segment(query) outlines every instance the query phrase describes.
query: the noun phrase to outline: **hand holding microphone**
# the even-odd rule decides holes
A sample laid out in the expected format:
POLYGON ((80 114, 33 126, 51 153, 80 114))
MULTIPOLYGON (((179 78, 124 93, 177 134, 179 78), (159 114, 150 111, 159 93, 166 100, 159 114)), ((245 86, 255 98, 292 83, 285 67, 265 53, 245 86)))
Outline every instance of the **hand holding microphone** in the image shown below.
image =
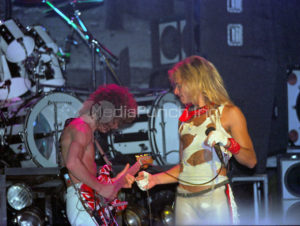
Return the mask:
POLYGON ((214 146, 217 144, 224 147, 229 146, 228 143, 228 138, 224 133, 224 132, 219 130, 215 130, 215 128, 211 127, 209 127, 205 132, 208 137, 207 142, 208 145, 213 147, 214 146))
POLYGON ((207 142, 208 145, 214 147, 216 148, 214 149, 220 149, 220 145, 224 147, 233 154, 238 154, 240 149, 240 145, 233 139, 235 138, 228 138, 224 132, 220 130, 215 130, 215 128, 211 127, 209 127, 205 132, 208 137, 207 142))

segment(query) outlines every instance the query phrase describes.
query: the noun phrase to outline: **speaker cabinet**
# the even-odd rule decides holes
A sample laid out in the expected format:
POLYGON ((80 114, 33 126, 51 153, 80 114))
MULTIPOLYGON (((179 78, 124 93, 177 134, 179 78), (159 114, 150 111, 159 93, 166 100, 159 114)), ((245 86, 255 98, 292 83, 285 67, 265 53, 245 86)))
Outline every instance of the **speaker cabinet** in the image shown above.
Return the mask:
POLYGON ((282 156, 278 156, 280 179, 281 188, 282 194, 282 220, 284 224, 294 224, 300 222, 300 217, 299 213, 300 207, 300 153, 300 149, 298 153, 293 154, 289 154, 282 156))
POLYGON ((295 67, 288 71, 287 87, 288 97, 288 121, 289 141, 290 141, 292 146, 299 146, 300 148, 300 69, 299 67, 295 67))
POLYGON ((153 20, 151 24, 151 36, 152 58, 152 63, 153 68, 159 68, 163 66, 169 66, 178 62, 194 53, 194 47, 195 43, 194 36, 194 20, 195 14, 194 1, 190 0, 184 1, 176 1, 175 6, 178 9, 176 14, 173 14, 173 16, 168 16, 166 14, 158 20, 153 20))
POLYGON ((166 20, 152 23, 152 59, 154 68, 163 66, 164 65, 173 64, 183 59, 188 55, 187 51, 186 44, 190 43, 188 40, 187 21, 186 19, 180 19, 178 18, 173 20, 166 20))
POLYGON ((280 167, 281 190, 282 192, 282 199, 298 199, 299 202, 300 200, 300 154, 290 154, 288 155, 279 157, 280 167))
POLYGON ((300 217, 299 213, 300 207, 300 199, 285 199, 283 200, 282 201, 282 209, 283 215, 282 213, 283 219, 283 223, 286 224, 294 225, 298 225, 300 221, 300 217))

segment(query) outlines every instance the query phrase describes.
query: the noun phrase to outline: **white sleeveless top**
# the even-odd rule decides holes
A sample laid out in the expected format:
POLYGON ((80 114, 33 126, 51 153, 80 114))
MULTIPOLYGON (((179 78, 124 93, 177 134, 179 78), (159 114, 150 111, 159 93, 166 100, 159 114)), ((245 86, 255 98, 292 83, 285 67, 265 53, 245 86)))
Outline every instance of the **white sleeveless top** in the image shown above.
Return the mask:
MULTIPOLYGON (((179 174, 179 183, 186 185, 198 185, 209 181, 216 176, 220 169, 221 163, 216 153, 214 148, 203 144, 207 137, 205 133, 208 127, 214 127, 218 130, 223 130, 229 139, 231 136, 225 130, 222 126, 220 120, 224 105, 220 105, 216 110, 210 110, 205 114, 201 116, 196 117, 191 120, 187 122, 182 122, 179 128, 179 132, 181 141, 183 145, 183 149, 181 159, 181 170, 179 174), (205 121, 198 120, 202 118, 205 121)), ((221 147, 222 152, 225 164, 227 165, 228 161, 232 155, 232 154, 223 147, 221 147)), ((204 185, 211 185, 219 183, 227 179, 227 176, 219 175, 216 179, 209 183, 204 185)))

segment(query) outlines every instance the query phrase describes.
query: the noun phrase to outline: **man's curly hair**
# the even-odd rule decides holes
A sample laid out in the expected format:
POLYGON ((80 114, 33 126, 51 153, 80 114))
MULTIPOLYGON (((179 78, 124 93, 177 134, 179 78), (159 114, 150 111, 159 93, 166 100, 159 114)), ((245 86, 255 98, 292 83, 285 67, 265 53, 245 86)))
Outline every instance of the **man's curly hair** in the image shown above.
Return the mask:
POLYGON ((133 96, 126 87, 124 87, 114 84, 110 84, 104 85, 99 86, 97 90, 91 94, 87 100, 83 104, 83 106, 79 112, 79 116, 87 113, 92 114, 93 109, 98 109, 96 108, 92 108, 96 105, 101 105, 101 101, 105 101, 110 103, 114 106, 116 114, 113 115, 113 118, 119 118, 122 123, 131 123, 135 118, 137 114, 137 105, 136 101, 133 96))

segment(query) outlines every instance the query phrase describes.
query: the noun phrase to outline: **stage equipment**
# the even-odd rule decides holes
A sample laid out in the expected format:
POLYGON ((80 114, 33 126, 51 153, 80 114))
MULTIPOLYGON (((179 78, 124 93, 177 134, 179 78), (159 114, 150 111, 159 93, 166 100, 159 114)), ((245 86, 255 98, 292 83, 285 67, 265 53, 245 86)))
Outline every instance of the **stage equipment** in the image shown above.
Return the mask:
POLYGON ((300 202, 300 154, 288 154, 288 155, 281 157, 279 157, 280 167, 280 177, 281 181, 282 197, 284 199, 299 199, 300 202))
POLYGON ((13 98, 18 97, 26 93, 31 87, 31 83, 29 79, 30 78, 25 78, 24 75, 25 70, 24 69, 20 63, 9 63, 4 55, 0 52, 0 100, 5 100, 13 98))
POLYGON ((50 92, 41 96, 36 96, 21 104, 13 115, 11 123, 6 132, 6 138, 9 145, 16 154, 27 154, 28 159, 21 162, 22 167, 55 167, 59 164, 58 153, 58 140, 62 131, 66 119, 73 118, 78 116, 78 112, 82 105, 82 103, 78 98, 71 94, 56 92, 50 92), (25 122, 23 125, 24 119, 25 116, 25 122))
POLYGON ((186 23, 187 23, 185 19, 173 19, 175 20, 170 20, 157 22, 153 22, 151 26, 152 26, 152 44, 151 42, 152 47, 152 51, 153 67, 159 67, 163 65, 169 64, 173 64, 185 58, 187 55, 188 50, 184 47, 185 43, 191 43, 187 38, 188 33, 186 23))
MULTIPOLYGON (((254 217, 250 219, 254 221, 255 222, 250 222, 256 224, 263 223, 268 221, 269 208, 268 191, 268 175, 266 174, 255 174, 251 176, 234 176, 231 178, 233 191, 235 186, 239 187, 239 184, 244 183, 252 183, 253 185, 253 193, 254 213, 254 217)), ((240 223, 245 223, 249 224, 249 219, 247 218, 246 222, 242 222, 240 223)))
MULTIPOLYGON (((72 6, 74 17, 71 19, 66 16, 63 12, 53 5, 50 1, 46 0, 45 3, 52 9, 61 17, 78 33, 80 37, 84 40, 91 50, 92 62, 92 90, 96 90, 96 57, 98 54, 100 63, 101 71, 105 68, 102 66, 106 65, 114 79, 118 84, 122 84, 113 69, 113 65, 118 65, 118 58, 107 48, 101 43, 93 37, 92 33, 88 31, 84 23, 80 18, 81 12, 76 8, 77 0, 71 2, 70 5, 72 6)), ((103 84, 107 83, 106 73, 103 73, 103 84)))
POLYGON ((161 213, 161 221, 162 221, 164 225, 174 225, 175 221, 174 216, 174 209, 173 207, 168 205, 167 207, 166 205, 161 213))
POLYGON ((148 213, 146 209, 144 207, 140 206, 127 206, 127 207, 123 213, 123 218, 126 225, 131 226, 145 226, 149 224, 148 219, 148 213))
POLYGON ((24 35, 24 31, 25 31, 22 25, 12 19, 10 19, 0 23, 0 46, 2 50, 6 56, 7 60, 13 63, 15 63, 20 62, 24 60, 33 52, 34 46, 35 46, 34 41, 31 37, 24 35))
POLYGON ((41 210, 37 207, 30 207, 30 208, 22 210, 21 212, 17 214, 16 219, 15 221, 19 224, 18 225, 43 226, 45 221, 45 217, 41 210))
POLYGON ((7 201, 12 208, 16 210, 21 210, 31 205, 33 200, 31 188, 26 185, 22 183, 18 183, 9 187, 7 191, 7 201))
POLYGON ((59 87, 65 85, 65 80, 63 77, 61 68, 65 67, 61 64, 64 64, 63 58, 59 57, 58 54, 59 49, 56 43, 52 39, 45 28, 39 25, 35 25, 27 28, 27 34, 32 37, 35 41, 35 46, 34 53, 29 56, 25 61, 25 67, 28 74, 30 74, 32 79, 35 83, 37 85, 32 88, 33 91, 37 89, 40 84, 44 87, 44 91, 48 91, 52 89, 45 87, 50 86, 55 86, 59 87))
POLYGON ((283 222, 285 223, 292 224, 299 223, 300 219, 299 215, 300 199, 300 157, 299 150, 298 154, 287 154, 283 156, 278 156, 280 181, 282 194, 282 202, 283 222))
POLYGON ((300 92, 299 86, 300 88, 300 69, 299 67, 295 67, 289 71, 288 74, 287 83, 288 101, 288 125, 289 139, 291 143, 292 146, 300 146, 300 95, 299 90, 300 92))
POLYGON ((160 165, 171 164, 175 164, 179 163, 179 148, 178 125, 178 119, 181 114, 182 106, 180 102, 173 93, 164 91, 160 93, 149 96, 139 97, 136 98, 138 105, 138 115, 134 123, 127 127, 118 130, 110 135, 108 142, 113 153, 114 151, 118 151, 124 154, 128 154, 145 153, 152 154, 155 161, 160 165))

